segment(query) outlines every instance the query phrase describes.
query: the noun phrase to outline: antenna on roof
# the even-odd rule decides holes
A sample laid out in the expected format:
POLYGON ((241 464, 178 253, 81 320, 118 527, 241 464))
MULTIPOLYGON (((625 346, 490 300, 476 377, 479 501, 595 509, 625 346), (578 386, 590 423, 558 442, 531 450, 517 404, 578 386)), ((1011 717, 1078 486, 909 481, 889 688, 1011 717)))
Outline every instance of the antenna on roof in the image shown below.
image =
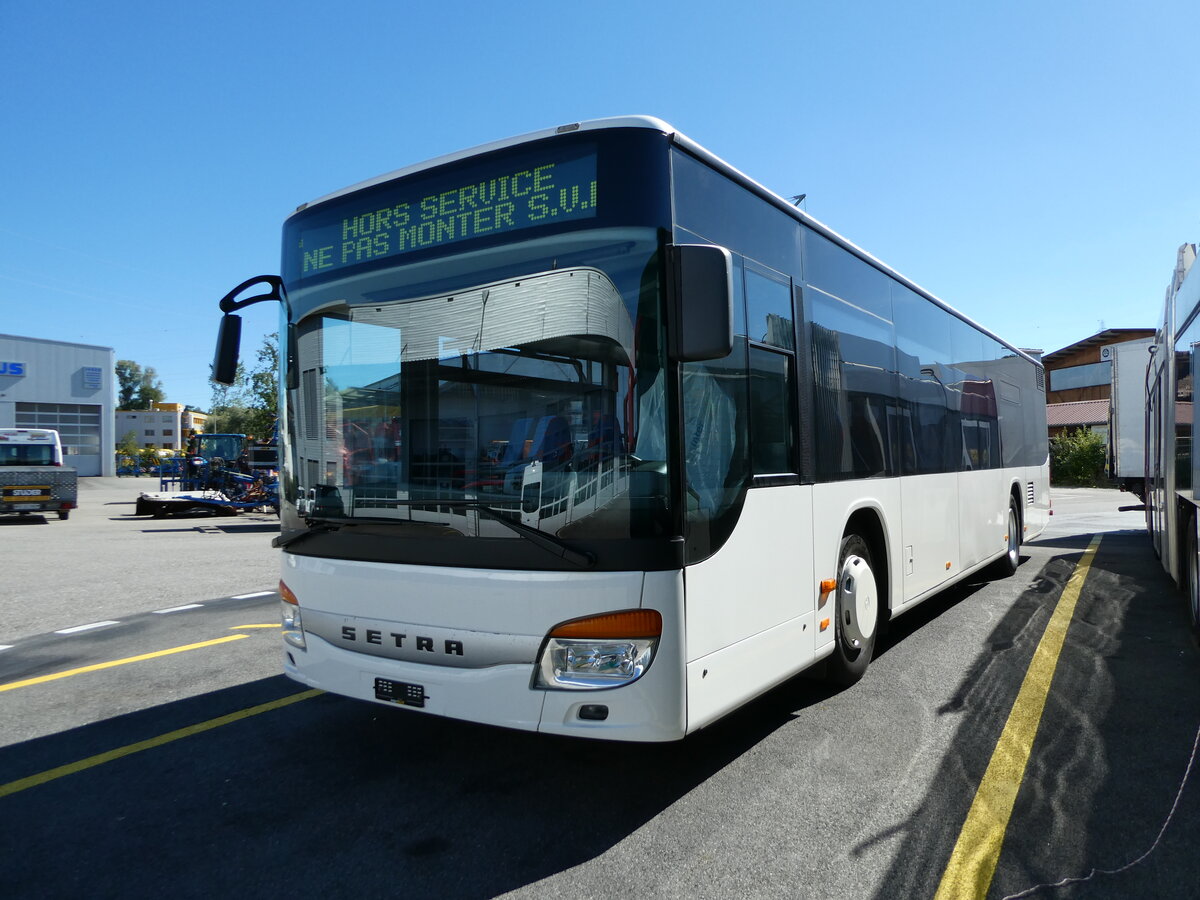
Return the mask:
POLYGON ((801 194, 795 195, 790 198, 792 203, 798 207, 805 201, 807 194, 802 192, 801 194))

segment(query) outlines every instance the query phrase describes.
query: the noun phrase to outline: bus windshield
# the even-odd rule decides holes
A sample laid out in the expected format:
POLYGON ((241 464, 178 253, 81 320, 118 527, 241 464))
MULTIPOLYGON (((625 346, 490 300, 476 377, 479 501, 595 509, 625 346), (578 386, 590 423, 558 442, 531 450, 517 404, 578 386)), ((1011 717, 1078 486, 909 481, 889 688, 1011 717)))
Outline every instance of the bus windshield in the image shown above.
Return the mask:
POLYGON ((596 540, 663 535, 667 530, 666 424, 659 305, 658 243, 654 229, 623 228, 581 232, 436 260, 426 265, 376 269, 289 295, 300 317, 295 329, 295 386, 287 398, 294 488, 285 501, 284 530, 328 521, 399 524, 421 536, 517 538, 508 521, 563 540, 596 540))

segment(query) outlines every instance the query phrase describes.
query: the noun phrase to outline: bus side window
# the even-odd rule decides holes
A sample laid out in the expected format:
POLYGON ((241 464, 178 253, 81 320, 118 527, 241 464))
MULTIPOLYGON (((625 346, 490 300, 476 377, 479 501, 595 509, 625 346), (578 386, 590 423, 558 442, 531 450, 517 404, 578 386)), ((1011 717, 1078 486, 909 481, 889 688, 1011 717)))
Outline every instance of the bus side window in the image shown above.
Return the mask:
POLYGON ((829 480, 888 475, 898 468, 892 446, 896 416, 888 416, 888 409, 896 405, 897 387, 895 339, 891 321, 811 286, 805 293, 807 314, 811 317, 810 334, 815 422, 813 428, 821 437, 816 446, 817 478, 829 480))
POLYGON ((796 461, 795 326, 792 286, 788 277, 747 259, 745 263, 745 291, 749 339, 750 471, 753 476, 793 474, 798 471, 796 461))
POLYGON ((764 343, 790 350, 794 349, 794 328, 791 289, 786 276, 771 272, 747 260, 745 267, 745 291, 748 320, 748 337, 755 342, 764 343))

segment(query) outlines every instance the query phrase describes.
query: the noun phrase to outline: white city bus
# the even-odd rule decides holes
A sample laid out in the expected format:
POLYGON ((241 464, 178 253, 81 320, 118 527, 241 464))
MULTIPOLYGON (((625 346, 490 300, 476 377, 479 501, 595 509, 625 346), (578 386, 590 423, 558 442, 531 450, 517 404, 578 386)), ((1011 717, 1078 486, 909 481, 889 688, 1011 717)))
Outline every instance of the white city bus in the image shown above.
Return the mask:
POLYGON ((284 224, 282 275, 249 279, 224 298, 217 377, 232 379, 241 306, 271 298, 283 303, 282 570, 285 672, 297 681, 351 697, 483 723, 568 735, 643 741, 679 739, 816 663, 838 684, 862 677, 886 620, 989 564, 1010 572, 1018 565, 1020 542, 1044 529, 1049 508, 1044 376, 1040 362, 996 337, 657 119, 634 117, 567 125, 436 159, 335 193, 299 208, 284 224), (237 300, 256 283, 270 292, 237 300))
POLYGON ((1146 510, 1148 530, 1164 568, 1186 593, 1193 631, 1200 636, 1200 542, 1197 537, 1200 526, 1200 458, 1191 451, 1196 444, 1193 374, 1197 369, 1200 346, 1200 266, 1195 265, 1198 245, 1184 244, 1178 251, 1176 268, 1167 291, 1163 317, 1155 339, 1147 375, 1146 510))

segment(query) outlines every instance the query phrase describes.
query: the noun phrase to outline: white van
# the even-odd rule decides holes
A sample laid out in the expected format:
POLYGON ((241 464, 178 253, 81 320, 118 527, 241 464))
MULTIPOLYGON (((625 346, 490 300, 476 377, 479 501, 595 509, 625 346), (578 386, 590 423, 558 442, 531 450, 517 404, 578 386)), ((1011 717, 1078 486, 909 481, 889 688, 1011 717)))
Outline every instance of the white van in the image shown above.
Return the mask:
POLYGON ((60 519, 68 519, 70 510, 77 507, 77 471, 64 465, 59 432, 49 429, 25 428, 0 428, 0 514, 28 515, 37 512, 56 512, 60 519))

